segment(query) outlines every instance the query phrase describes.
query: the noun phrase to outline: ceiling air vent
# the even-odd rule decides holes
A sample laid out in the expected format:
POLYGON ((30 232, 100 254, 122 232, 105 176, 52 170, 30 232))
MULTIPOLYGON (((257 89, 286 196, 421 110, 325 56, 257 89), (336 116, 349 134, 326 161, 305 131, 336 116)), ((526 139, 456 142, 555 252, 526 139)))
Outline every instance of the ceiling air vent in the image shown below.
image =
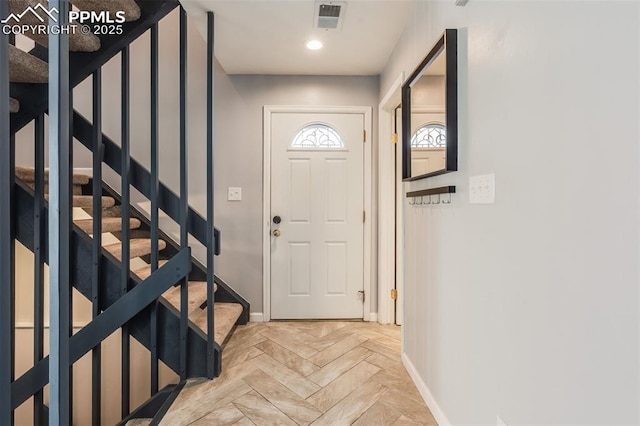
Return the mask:
POLYGON ((345 6, 346 6, 345 2, 321 2, 316 2, 314 23, 316 28, 328 30, 337 30, 341 29, 345 6))

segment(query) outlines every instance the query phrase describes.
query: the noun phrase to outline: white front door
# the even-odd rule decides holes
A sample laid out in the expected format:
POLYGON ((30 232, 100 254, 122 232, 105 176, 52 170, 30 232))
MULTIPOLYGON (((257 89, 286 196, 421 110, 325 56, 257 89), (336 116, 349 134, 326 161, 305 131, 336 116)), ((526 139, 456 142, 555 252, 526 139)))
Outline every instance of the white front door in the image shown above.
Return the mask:
POLYGON ((271 319, 302 319, 363 318, 364 207, 364 155, 363 140, 365 115, 361 113, 307 113, 275 112, 271 115, 271 230, 271 319))

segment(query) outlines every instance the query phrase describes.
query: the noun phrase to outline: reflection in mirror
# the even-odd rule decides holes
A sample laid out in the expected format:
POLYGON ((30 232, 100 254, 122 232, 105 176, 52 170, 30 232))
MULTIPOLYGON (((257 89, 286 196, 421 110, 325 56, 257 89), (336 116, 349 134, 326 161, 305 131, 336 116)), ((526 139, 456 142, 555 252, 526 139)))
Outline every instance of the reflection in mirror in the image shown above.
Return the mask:
POLYGON ((437 175, 457 170, 457 45, 456 30, 447 30, 403 86, 403 179, 410 180, 437 175))
POLYGON ((419 78, 411 87, 411 176, 414 177, 446 169, 446 131, 445 108, 445 78, 446 66, 445 55, 440 53, 419 78))

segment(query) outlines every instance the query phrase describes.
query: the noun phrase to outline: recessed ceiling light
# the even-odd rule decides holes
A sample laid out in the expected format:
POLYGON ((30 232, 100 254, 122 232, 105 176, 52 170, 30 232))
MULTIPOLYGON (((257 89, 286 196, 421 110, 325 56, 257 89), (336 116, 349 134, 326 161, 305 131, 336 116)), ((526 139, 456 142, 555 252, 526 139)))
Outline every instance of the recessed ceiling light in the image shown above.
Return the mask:
POLYGON ((321 41, 317 40, 311 40, 306 43, 306 47, 311 50, 318 50, 322 48, 323 47, 323 43, 321 41))

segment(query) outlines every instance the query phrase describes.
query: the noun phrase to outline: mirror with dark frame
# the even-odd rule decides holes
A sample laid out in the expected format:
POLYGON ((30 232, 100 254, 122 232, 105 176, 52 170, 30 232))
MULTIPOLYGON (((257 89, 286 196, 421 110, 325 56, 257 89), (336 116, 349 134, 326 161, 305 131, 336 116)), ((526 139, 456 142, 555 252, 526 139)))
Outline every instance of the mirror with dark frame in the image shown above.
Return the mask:
POLYGON ((402 86, 402 127, 403 159, 403 181, 411 181, 443 174, 457 170, 458 121, 457 82, 457 29, 447 29, 421 63, 402 86))

